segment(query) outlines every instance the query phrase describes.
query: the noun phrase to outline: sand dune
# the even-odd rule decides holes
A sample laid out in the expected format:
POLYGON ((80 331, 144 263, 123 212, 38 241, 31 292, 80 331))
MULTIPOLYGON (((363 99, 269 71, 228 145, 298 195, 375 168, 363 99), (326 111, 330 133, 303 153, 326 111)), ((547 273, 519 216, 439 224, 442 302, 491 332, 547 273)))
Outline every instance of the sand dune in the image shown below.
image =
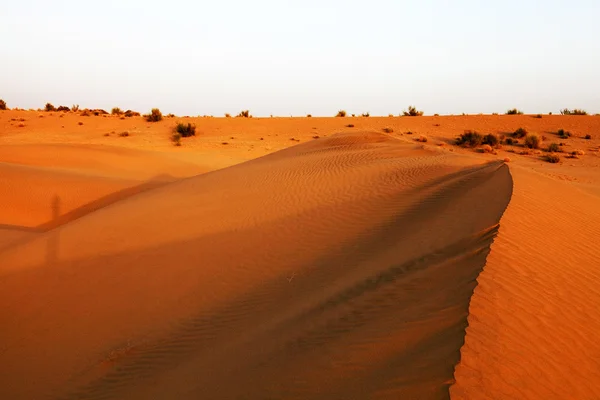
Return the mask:
POLYGON ((46 232, 24 244, 5 250, 0 256, 0 308, 3 312, 1 387, 6 398, 280 398, 446 398, 464 337, 469 300, 513 188, 510 175, 504 163, 459 157, 371 132, 338 135, 301 145, 239 165, 170 184, 122 200, 46 232))

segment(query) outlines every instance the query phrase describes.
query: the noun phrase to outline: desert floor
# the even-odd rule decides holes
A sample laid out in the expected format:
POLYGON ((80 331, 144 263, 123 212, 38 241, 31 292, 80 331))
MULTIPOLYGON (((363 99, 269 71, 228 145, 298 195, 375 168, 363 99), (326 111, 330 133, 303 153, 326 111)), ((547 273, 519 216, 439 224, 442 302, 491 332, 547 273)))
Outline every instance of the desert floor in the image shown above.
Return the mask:
POLYGON ((478 116, 317 118, 168 118, 152 124, 143 119, 27 111, 0 111, 0 399, 600 399, 600 116, 478 116), (521 126, 546 138, 541 145, 564 142, 559 164, 547 163, 543 149, 524 154, 522 145, 504 146, 493 155, 455 146, 452 141, 465 130, 508 135, 521 126), (169 140, 176 122, 194 122, 197 136, 183 139, 179 148, 169 140), (573 133, 569 139, 557 138, 561 128, 573 133), (568 153, 579 150, 585 154, 569 159, 568 153))

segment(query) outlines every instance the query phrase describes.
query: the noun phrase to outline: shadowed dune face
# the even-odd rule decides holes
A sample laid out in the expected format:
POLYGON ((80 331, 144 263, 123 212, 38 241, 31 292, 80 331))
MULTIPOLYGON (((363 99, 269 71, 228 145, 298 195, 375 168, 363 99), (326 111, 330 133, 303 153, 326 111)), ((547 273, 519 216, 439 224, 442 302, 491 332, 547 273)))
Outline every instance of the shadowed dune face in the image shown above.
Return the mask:
POLYGON ((487 163, 417 146, 375 133, 351 133, 303 144, 239 165, 170 184, 110 204, 0 253, 0 310, 1 338, 0 395, 13 399, 49 396, 53 398, 178 399, 351 398, 447 398, 465 333, 470 298, 512 192, 512 180, 507 166, 500 162, 487 163))

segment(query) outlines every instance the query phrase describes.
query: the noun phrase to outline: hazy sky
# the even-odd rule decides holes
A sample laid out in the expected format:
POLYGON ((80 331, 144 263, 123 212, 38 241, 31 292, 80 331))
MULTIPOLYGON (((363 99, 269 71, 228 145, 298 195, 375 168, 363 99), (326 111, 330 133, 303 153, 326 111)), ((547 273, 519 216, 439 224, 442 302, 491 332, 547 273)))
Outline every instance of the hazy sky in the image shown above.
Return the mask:
POLYGON ((144 112, 153 107, 180 115, 220 114, 248 109, 255 115, 334 115, 340 108, 352 113, 369 112, 373 115, 397 114, 412 103, 427 114, 502 112, 515 106, 529 113, 557 111, 561 108, 580 108, 600 113, 600 0, 505 0, 501 1, 467 0, 370 0, 304 0, 204 1, 100 0, 96 1, 36 0, 0 0, 0 95, 10 107, 39 108, 48 103, 107 109, 117 106, 144 112))

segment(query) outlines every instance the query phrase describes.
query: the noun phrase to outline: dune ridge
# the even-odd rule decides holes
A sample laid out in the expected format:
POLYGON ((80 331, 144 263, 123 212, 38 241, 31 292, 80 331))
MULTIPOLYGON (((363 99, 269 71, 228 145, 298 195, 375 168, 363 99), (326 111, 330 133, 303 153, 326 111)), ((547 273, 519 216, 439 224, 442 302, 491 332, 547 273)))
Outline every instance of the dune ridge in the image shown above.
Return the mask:
POLYGON ((505 163, 466 158, 404 142, 375 132, 345 133, 301 145, 225 169, 176 182, 122 199, 0 253, 0 302, 2 333, 0 387, 9 398, 199 398, 329 398, 333 397, 412 398, 446 398, 464 338, 469 300, 512 191, 512 179, 505 163))

